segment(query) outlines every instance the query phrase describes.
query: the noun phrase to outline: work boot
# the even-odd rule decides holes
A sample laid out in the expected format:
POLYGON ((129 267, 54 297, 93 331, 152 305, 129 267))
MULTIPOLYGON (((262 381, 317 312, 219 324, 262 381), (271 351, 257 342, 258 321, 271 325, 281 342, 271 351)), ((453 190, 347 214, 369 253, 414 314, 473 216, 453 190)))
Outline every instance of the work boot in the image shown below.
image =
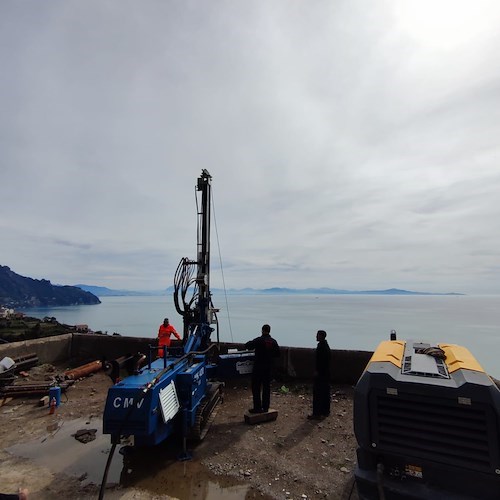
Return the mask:
POLYGON ((263 411, 262 409, 258 409, 252 408, 248 410, 249 413, 254 414, 262 413, 263 411))
POLYGON ((322 415, 316 414, 312 414, 307 416, 307 419, 312 420, 320 420, 324 418, 322 415))

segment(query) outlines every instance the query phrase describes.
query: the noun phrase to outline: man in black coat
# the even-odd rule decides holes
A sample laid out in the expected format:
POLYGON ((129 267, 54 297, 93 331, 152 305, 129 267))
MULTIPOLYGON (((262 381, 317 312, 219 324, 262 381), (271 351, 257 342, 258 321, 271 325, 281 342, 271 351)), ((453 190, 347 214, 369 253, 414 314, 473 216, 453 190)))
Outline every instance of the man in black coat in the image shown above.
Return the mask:
POLYGON ((255 350, 254 362, 252 376, 252 385, 253 407, 248 411, 251 413, 260 413, 269 411, 270 401, 270 384, 272 376, 273 359, 280 356, 280 351, 277 341, 270 336, 271 327, 267 324, 263 324, 261 332, 261 336, 250 341, 245 344, 246 349, 255 350))
POLYGON ((308 416, 308 419, 320 419, 330 414, 330 366, 331 352, 326 337, 327 333, 323 330, 318 330, 316 337, 318 343, 315 354, 315 374, 313 388, 313 409, 312 414, 308 416))

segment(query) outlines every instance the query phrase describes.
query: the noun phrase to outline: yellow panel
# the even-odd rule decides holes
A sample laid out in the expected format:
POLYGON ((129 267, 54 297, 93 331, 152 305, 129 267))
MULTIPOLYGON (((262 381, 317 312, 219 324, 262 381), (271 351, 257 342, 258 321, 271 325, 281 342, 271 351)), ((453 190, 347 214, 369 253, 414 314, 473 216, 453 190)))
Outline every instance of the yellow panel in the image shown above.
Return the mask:
POLYGON ((450 344, 439 344, 439 347, 445 352, 446 358, 446 362, 449 372, 452 373, 457 370, 461 369, 465 369, 484 372, 484 370, 467 348, 458 345, 450 344))
POLYGON ((399 368, 401 368, 405 344, 405 342, 401 341, 382 341, 379 345, 372 356, 369 362, 389 362, 393 364, 399 368))

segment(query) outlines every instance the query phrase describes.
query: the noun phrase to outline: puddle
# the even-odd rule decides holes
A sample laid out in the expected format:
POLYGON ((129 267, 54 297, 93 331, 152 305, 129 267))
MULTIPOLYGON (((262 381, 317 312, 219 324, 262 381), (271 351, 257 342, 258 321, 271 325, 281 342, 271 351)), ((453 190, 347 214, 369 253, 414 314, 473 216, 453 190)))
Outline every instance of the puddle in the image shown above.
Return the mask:
MULTIPOLYGON (((55 421, 47 426, 47 434, 38 440, 22 444, 15 445, 7 449, 10 454, 31 459, 55 472, 60 472, 73 476, 84 478, 82 484, 94 483, 100 485, 107 458, 111 447, 109 435, 102 435, 102 419, 79 419, 68 421, 55 421), (73 436, 79 429, 97 429, 95 440, 85 443, 78 442, 73 436)), ((109 483, 119 483, 122 465, 115 455, 107 478, 109 483)))
MULTIPOLYGON (((108 474, 107 482, 108 486, 115 484, 142 489, 158 495, 167 493, 182 500, 247 500, 268 498, 246 484, 226 477, 215 476, 195 460, 189 461, 179 461, 178 457, 183 448, 178 443, 168 440, 153 448, 130 449, 126 447, 116 448, 108 474)), ((47 427, 47 434, 40 439, 27 443, 12 446, 7 451, 14 455, 31 459, 53 471, 81 478, 82 486, 92 483, 100 485, 106 463, 111 447, 109 435, 102 435, 102 419, 79 419, 70 421, 60 421, 47 427), (95 439, 85 443, 78 442, 73 435, 83 429, 96 429, 95 439)))
POLYGON ((122 449, 123 457, 123 467, 120 481, 123 486, 144 489, 158 495, 166 493, 181 500, 247 500, 256 499, 265 500, 271 497, 263 495, 249 485, 228 477, 212 475, 206 468, 196 461, 179 461, 178 457, 182 449, 181 445, 167 441, 153 448, 134 449, 127 453, 128 449, 122 449))
POLYGON ((175 461, 165 466, 157 465, 155 471, 149 471, 149 475, 139 479, 147 470, 147 465, 143 462, 136 470, 124 469, 124 474, 132 476, 128 478, 122 478, 125 485, 147 490, 158 495, 167 493, 182 500, 216 500, 220 499, 231 500, 239 500, 263 497, 247 484, 241 484, 228 478, 218 477, 210 477, 205 468, 196 462, 190 461, 181 462, 175 461))

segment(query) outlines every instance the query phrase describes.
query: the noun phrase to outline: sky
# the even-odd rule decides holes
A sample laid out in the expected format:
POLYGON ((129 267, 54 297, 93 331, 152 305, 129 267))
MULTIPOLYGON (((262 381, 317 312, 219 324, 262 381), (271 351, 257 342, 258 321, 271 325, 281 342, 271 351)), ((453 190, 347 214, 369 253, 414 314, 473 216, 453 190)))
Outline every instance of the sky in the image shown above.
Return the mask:
POLYGON ((195 184, 203 168, 212 175, 213 199, 211 285, 225 288, 322 287, 356 290, 399 288, 418 291, 500 294, 500 29, 499 1, 423 0, 340 1, 256 0, 185 1, 157 0, 0 0, 0 263, 21 275, 67 285, 80 283, 129 290, 159 290, 172 285, 175 270, 181 257, 196 258, 196 223, 195 184))

